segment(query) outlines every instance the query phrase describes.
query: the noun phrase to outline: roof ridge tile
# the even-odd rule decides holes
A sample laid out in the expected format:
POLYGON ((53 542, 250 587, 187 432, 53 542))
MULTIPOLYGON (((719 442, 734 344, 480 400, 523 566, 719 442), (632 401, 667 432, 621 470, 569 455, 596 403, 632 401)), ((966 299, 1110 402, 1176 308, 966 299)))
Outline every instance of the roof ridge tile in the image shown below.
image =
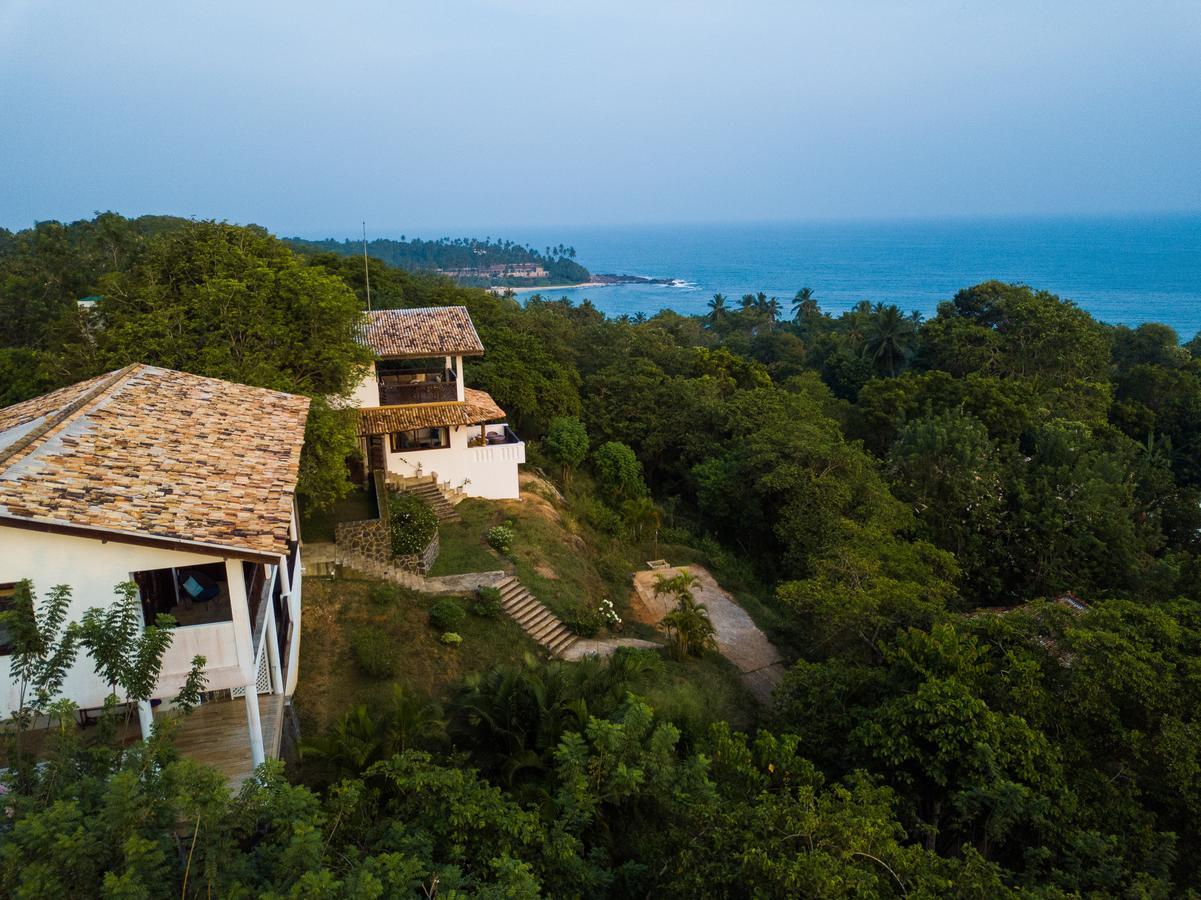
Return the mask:
POLYGON ((142 365, 135 363, 114 371, 95 385, 57 411, 47 416, 45 421, 38 425, 6 447, 0 449, 0 471, 6 468, 19 454, 34 449, 34 445, 48 437, 50 432, 73 419, 95 400, 108 393, 142 365))

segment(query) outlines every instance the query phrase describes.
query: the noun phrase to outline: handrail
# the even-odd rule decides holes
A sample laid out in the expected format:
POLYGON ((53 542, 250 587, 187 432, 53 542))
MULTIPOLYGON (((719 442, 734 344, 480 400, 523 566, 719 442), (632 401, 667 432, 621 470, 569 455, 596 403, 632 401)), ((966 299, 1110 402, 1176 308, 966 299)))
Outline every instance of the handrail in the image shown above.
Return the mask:
POLYGON ((273 605, 271 601, 277 579, 279 575, 278 566, 272 566, 272 577, 268 583, 264 578, 264 583, 267 589, 260 597, 257 610, 256 620, 253 624, 252 645, 255 650, 255 656, 257 662, 259 651, 263 645, 262 637, 266 632, 266 626, 268 611, 273 605))

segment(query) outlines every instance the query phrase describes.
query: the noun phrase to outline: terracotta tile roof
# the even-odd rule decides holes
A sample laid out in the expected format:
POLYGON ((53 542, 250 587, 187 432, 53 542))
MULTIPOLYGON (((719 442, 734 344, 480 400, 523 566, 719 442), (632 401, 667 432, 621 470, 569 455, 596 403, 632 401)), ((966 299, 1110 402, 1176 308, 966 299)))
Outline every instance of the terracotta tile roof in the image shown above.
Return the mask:
POLYGON ((0 526, 10 519, 61 527, 92 529, 117 535, 204 544, 251 553, 276 555, 285 552, 309 399, 145 365, 136 365, 0 410, 0 526))
POLYGON ((465 402, 446 402, 365 408, 358 411, 358 434, 363 435, 383 434, 430 427, 480 424, 504 418, 505 413, 487 392, 470 389, 464 389, 465 402))
POLYGON ((462 306, 380 310, 367 313, 358 333, 358 340, 380 357, 421 357, 455 355, 483 355, 484 349, 466 308, 462 306))

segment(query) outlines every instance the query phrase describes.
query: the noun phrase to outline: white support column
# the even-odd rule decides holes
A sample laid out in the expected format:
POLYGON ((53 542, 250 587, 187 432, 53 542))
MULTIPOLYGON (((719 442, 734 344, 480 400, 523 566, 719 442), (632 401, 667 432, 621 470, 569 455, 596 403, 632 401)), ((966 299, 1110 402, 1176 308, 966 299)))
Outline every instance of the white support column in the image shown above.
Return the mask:
MULTIPOLYGON (((290 578, 288 570, 288 559, 287 555, 282 555, 278 567, 278 575, 282 597, 286 599, 289 595, 291 591, 291 587, 290 578)), ((299 548, 297 558, 299 561, 299 548)))
POLYGON ((284 693, 290 697, 295 691, 298 678, 300 641, 301 637, 303 575, 302 547, 298 547, 295 577, 288 585, 288 595, 285 601, 288 603, 291 632, 288 642, 288 658, 286 662, 287 679, 283 689, 284 693))
POLYGON ((462 355, 457 355, 455 359, 457 400, 462 403, 465 399, 465 390, 463 366, 463 359, 462 355))
POLYGON ((247 709, 249 738, 253 766, 257 767, 265 761, 265 754, 256 681, 252 680, 247 684, 245 697, 247 709))
POLYGON ((138 701, 138 714, 141 733, 143 740, 147 740, 151 737, 153 725, 153 711, 150 701, 138 701))
POLYGON ((268 613, 267 632, 264 639, 268 641, 267 647, 268 659, 272 683, 272 694, 284 693, 285 688, 279 655, 278 634, 278 628, 273 609, 268 613))
POLYGON ((253 624, 250 620, 242 563, 234 559, 226 559, 227 588, 229 592, 237 655, 242 675, 246 680, 246 696, 249 739, 253 765, 257 766, 264 761, 265 755, 257 691, 257 671, 253 640, 253 624))

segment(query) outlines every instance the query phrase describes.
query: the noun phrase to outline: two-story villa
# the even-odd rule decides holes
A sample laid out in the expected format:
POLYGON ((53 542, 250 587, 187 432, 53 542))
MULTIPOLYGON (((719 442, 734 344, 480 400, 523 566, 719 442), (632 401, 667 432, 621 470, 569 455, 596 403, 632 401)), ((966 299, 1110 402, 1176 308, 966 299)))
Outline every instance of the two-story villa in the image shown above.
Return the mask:
POLYGON ((499 499, 519 498, 518 465, 525 462, 525 446, 503 420, 506 415, 486 392, 464 387, 463 357, 482 356, 485 350, 464 306, 383 310, 368 313, 359 333, 359 341, 377 357, 353 394, 351 403, 359 410, 358 431, 368 472, 381 469, 404 478, 431 476, 444 487, 472 496, 499 499))
MULTIPOLYGON (((176 741, 179 748, 239 779, 278 749, 284 703, 297 684, 302 582, 294 496, 309 399, 145 365, 135 365, 0 410, 0 607, 22 579, 30 579, 40 597, 61 583, 74 593, 69 617, 78 622, 87 608, 111 605, 117 583, 135 582, 146 623, 167 612, 179 623, 165 657, 154 700, 139 705, 138 718, 144 736, 182 685, 195 655, 206 657, 207 700, 185 720, 176 741)), ((66 678, 62 693, 78 705, 84 725, 111 690, 95 673, 92 660, 81 654, 66 678)), ((10 674, 11 647, 0 632, 0 687, 5 713, 18 707, 18 686, 10 674)))

